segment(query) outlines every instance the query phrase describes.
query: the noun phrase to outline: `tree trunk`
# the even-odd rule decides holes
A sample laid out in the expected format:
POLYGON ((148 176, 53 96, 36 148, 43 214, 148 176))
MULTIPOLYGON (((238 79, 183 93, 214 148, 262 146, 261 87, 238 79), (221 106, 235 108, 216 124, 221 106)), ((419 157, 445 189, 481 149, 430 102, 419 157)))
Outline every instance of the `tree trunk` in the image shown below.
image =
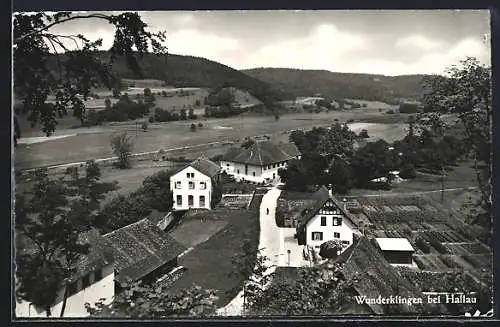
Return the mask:
POLYGON ((63 299, 61 311, 60 316, 61 318, 64 317, 65 310, 66 308, 68 293, 68 288, 66 284, 65 284, 64 288, 63 299))

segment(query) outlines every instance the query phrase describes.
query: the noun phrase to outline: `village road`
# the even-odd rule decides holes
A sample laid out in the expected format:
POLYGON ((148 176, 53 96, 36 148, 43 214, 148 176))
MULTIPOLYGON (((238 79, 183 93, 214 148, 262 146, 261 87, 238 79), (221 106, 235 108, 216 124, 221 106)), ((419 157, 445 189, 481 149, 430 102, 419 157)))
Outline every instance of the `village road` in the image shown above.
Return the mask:
MULTIPOLYGON (((274 187, 267 192, 263 197, 260 207, 260 211, 259 220, 260 224, 259 249, 261 249, 261 254, 269 258, 269 272, 273 271, 277 265, 283 265, 285 254, 283 238, 284 240, 283 230, 277 227, 275 220, 275 215, 277 203, 277 200, 281 193, 280 189, 274 187), (269 213, 267 213, 267 209, 269 209, 269 213)), ((217 310, 217 314, 225 316, 241 316, 243 313, 243 290, 241 290, 233 300, 227 305, 217 310)))

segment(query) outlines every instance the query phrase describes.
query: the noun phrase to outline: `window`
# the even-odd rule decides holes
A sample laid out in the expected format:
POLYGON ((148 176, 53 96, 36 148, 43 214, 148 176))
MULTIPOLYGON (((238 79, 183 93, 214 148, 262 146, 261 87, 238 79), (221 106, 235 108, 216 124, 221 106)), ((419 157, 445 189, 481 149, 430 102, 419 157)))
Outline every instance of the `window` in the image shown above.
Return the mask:
POLYGON ((240 174, 240 170, 238 168, 237 173, 238 174, 240 174))
POLYGON ((95 271, 94 274, 94 282, 101 280, 103 276, 102 275, 102 269, 99 269, 95 271))
POLYGON ((273 168, 276 168, 276 164, 273 164, 273 168))
POLYGON ((177 181, 176 183, 175 181, 175 187, 176 189, 180 189, 182 186, 182 185, 181 181, 177 181))
POLYGON ((194 182, 190 181, 189 184, 189 189, 194 189, 194 182))
POLYGON ((322 241, 323 239, 323 233, 321 232, 312 232, 312 240, 315 241, 322 241))
POLYGON ((338 217, 334 217, 333 220, 333 226, 340 226, 342 223, 342 219, 338 217))
POLYGON ((321 226, 326 226, 326 217, 325 216, 321 216, 321 226))
POLYGON ((336 232, 334 232, 334 238, 340 238, 340 233, 336 232))
POLYGON ((230 164, 225 165, 228 167, 230 167, 230 164))
POLYGON ((179 206, 183 205, 182 204, 182 197, 181 195, 177 195, 176 200, 176 204, 179 206))
POLYGON ((190 173, 188 173, 186 174, 187 178, 190 178, 190 173))
POLYGON ((205 205, 205 196, 201 195, 199 198, 199 203, 200 207, 205 207, 206 203, 205 205))
POLYGON ((348 241, 344 241, 346 240, 342 241, 342 244, 344 245, 348 245, 351 243, 348 241))
POLYGON ((78 281, 74 281, 68 285, 68 296, 70 296, 76 294, 78 290, 78 281))
POLYGON ((90 277, 91 276, 87 275, 82 278, 82 289, 84 289, 90 285, 90 277))
POLYGON ((253 174, 254 177, 256 175, 254 171, 253 174))
POLYGON ((200 188, 202 189, 206 189, 206 182, 200 182, 200 188))
POLYGON ((188 195, 188 206, 193 206, 194 204, 194 199, 193 195, 188 195))

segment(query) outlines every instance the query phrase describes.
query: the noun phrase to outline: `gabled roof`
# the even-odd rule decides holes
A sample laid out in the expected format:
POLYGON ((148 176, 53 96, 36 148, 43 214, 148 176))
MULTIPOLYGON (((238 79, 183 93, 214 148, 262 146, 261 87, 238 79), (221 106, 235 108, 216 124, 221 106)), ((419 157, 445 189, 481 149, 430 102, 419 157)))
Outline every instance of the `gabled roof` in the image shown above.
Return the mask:
POLYGON ((205 175, 211 178, 215 176, 220 172, 221 168, 220 166, 213 162, 205 158, 199 157, 201 158, 199 158, 184 166, 178 169, 173 172, 172 176, 183 170, 188 167, 191 167, 195 169, 205 175))
POLYGON ((146 218, 137 222, 109 233, 103 236, 109 243, 115 259, 115 269, 117 273, 116 280, 123 283, 128 278, 135 281, 147 275, 176 257, 184 251, 185 247, 176 241, 166 233, 160 229, 146 218))
POLYGON ((414 251, 414 249, 406 238, 376 238, 376 241, 382 251, 414 251))
POLYGON ((275 144, 268 141, 259 141, 251 145, 248 149, 242 148, 232 148, 227 151, 223 158, 224 161, 253 165, 262 166, 268 165, 279 162, 287 161, 301 154, 297 147, 293 143, 275 144))
MULTIPOLYGON (((423 297, 420 291, 400 276, 398 272, 389 264, 371 241, 365 237, 361 236, 346 251, 330 262, 342 263, 342 273, 347 280, 353 280, 353 289, 361 296, 366 296, 367 298, 388 297, 398 295, 402 297, 423 297)), ((396 311, 402 314, 422 312, 422 307, 414 305, 400 304, 391 304, 390 306, 382 304, 373 304, 368 304, 373 312, 377 314, 383 314, 397 307, 396 311)), ((428 307, 424 300, 424 306, 428 307)))
POLYGON ((313 198, 317 199, 313 204, 313 205, 305 209, 303 214, 300 220, 300 225, 306 225, 318 212, 325 204, 330 199, 339 209, 344 216, 349 220, 351 224, 355 225, 353 220, 351 217, 350 213, 345 210, 343 204, 333 197, 330 197, 328 189, 323 185, 314 193, 313 198))

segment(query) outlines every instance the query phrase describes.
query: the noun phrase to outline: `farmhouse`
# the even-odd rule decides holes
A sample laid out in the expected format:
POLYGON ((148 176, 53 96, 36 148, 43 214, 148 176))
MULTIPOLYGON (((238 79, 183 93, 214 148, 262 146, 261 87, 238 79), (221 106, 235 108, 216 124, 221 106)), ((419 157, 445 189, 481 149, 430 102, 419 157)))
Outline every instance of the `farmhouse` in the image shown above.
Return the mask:
POLYGON ((170 177, 170 188, 173 194, 173 210, 185 210, 192 208, 210 209, 213 191, 213 187, 219 182, 220 174, 220 167, 216 164, 209 160, 204 158, 199 158, 186 166, 181 168, 170 177))
POLYGON ((315 196, 317 199, 313 205, 308 208, 304 209, 296 228, 298 241, 299 245, 307 245, 319 250, 321 244, 327 241, 334 240, 338 240, 342 242, 343 250, 349 247, 353 242, 353 235, 356 230, 355 225, 352 220, 344 205, 338 202, 330 193, 324 185, 317 191, 315 196))
POLYGON ((376 241, 385 258, 389 263, 394 264, 413 264, 412 256, 415 251, 409 241, 405 238, 376 238, 376 241))
MULTIPOLYGON (((66 287, 62 287, 57 296, 55 303, 51 308, 51 315, 57 317, 61 314, 65 292, 67 287, 67 299, 63 317, 85 317, 90 316, 85 307, 85 303, 93 304, 102 299, 104 304, 110 304, 115 293, 114 281, 115 277, 113 263, 113 253, 110 251, 108 242, 101 236, 97 230, 93 229, 79 235, 79 241, 83 244, 90 244, 89 253, 85 255, 81 255, 75 265, 75 270, 69 279, 66 280, 66 287)), ((18 300, 16 304, 15 312, 17 317, 46 317, 47 313, 43 308, 39 308, 26 301, 18 300)))
MULTIPOLYGON (((168 273, 177 266, 177 262, 178 256, 186 249, 166 233, 161 230, 146 218, 139 221, 104 235, 103 236, 108 242, 115 259, 116 282, 119 284, 128 280, 133 281, 142 280, 145 282, 151 282, 159 278, 168 273)), ((117 285, 117 291, 121 288, 117 285)))
POLYGON ((329 260, 325 265, 329 268, 333 268, 335 264, 341 264, 341 272, 345 280, 352 280, 352 286, 347 291, 351 296, 352 301, 346 307, 347 313, 366 313, 368 308, 370 314, 413 314, 432 313, 436 314, 445 312, 446 308, 440 304, 430 304, 422 300, 426 296, 415 286, 406 280, 387 262, 372 240, 362 236, 354 238, 354 244, 335 259, 329 260))
POLYGON ((300 159, 301 155, 295 144, 291 143, 274 144, 268 141, 260 141, 251 145, 248 149, 235 147, 228 150, 221 161, 221 165, 222 171, 232 176, 237 180, 242 180, 259 184, 264 183, 276 182, 279 180, 278 169, 286 167, 288 161, 292 159, 300 159))

